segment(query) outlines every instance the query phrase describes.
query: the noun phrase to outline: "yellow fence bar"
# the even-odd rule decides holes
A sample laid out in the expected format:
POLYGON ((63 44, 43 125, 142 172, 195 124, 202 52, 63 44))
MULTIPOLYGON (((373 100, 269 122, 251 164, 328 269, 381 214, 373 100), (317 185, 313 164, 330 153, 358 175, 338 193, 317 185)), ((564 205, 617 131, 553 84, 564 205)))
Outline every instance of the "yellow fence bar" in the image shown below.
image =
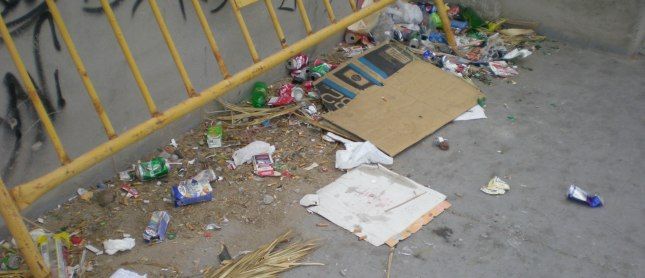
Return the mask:
POLYGON ((251 56, 255 64, 260 61, 259 54, 258 54, 251 37, 247 26, 244 20, 237 2, 236 0, 232 0, 231 3, 232 8, 242 32, 242 34, 247 45, 251 56))
POLYGON ((352 9, 352 11, 356 12, 357 10, 357 6, 355 1, 353 0, 348 0, 350 5, 352 9))
POLYGON ((437 8, 443 27, 444 32, 446 36, 446 38, 450 47, 453 51, 458 52, 456 42, 453 31, 452 32, 450 20, 447 13, 447 9, 445 4, 443 0, 434 0, 435 5, 437 8))
POLYGON ((41 100, 29 75, 12 38, 2 16, 0 16, 0 33, 3 39, 13 61, 20 75, 27 92, 28 96, 33 104, 41 123, 53 144, 55 150, 61 163, 66 164, 70 162, 70 159, 66 153, 58 135, 47 112, 44 107, 41 100))
POLYGON ((8 229, 15 239, 17 246, 22 256, 29 268, 33 276, 38 278, 49 277, 49 269, 45 264, 29 233, 27 228, 24 223, 19 209, 14 202, 3 181, 0 178, 0 214, 3 218, 8 229))
POLYGON ((186 70, 183 62, 176 47, 166 24, 161 13, 156 0, 148 0, 150 6, 153 12, 155 18, 159 26, 160 30, 167 45, 178 70, 185 86, 185 88, 189 97, 195 97, 196 93, 188 74, 186 70))
POLYGON ((219 49, 214 37, 213 33, 204 14, 200 4, 199 4, 198 0, 191 0, 194 7, 195 11, 208 42, 216 60, 219 66, 219 68, 224 78, 229 78, 230 74, 219 51, 219 49))
POLYGON ((325 6, 328 16, 329 19, 331 23, 334 23, 336 21, 332 6, 330 2, 330 0, 323 0, 323 2, 325 6))
POLYGON ((286 60, 319 43, 336 33, 343 31, 346 27, 394 2, 394 0, 381 0, 369 6, 338 21, 278 52, 234 75, 230 78, 222 81, 203 91, 195 97, 188 99, 169 109, 159 116, 141 123, 112 140, 106 142, 80 156, 70 163, 29 182, 13 188, 10 191, 18 206, 23 209, 31 204, 40 197, 60 184, 102 161, 115 153, 144 138, 153 132, 162 128, 174 121, 203 106, 210 103, 230 90, 254 78, 276 66, 281 64, 286 60))
POLYGON ((285 35, 282 29, 277 16, 271 0, 264 0, 267 10, 271 18, 275 30, 282 47, 283 48, 287 47, 287 45, 285 35))
POLYGON ((308 35, 311 35, 313 31, 312 30, 311 24, 308 17, 307 12, 305 8, 304 4, 302 0, 294 0, 296 1, 297 9, 298 9, 300 14, 306 31, 308 35))
POLYGON ((67 47, 69 53, 75 65, 88 94, 109 139, 111 139, 117 136, 115 131, 96 92, 94 86, 89 77, 86 69, 78 53, 75 45, 73 42, 66 26, 54 1, 55 0, 45 0, 47 6, 52 15, 54 21, 67 47))
POLYGON ((108 0, 100 0, 101 5, 117 40, 135 80, 147 106, 150 113, 153 117, 159 115, 156 105, 152 99, 148 88, 135 61, 121 29, 117 21, 113 11, 109 4, 108 0))

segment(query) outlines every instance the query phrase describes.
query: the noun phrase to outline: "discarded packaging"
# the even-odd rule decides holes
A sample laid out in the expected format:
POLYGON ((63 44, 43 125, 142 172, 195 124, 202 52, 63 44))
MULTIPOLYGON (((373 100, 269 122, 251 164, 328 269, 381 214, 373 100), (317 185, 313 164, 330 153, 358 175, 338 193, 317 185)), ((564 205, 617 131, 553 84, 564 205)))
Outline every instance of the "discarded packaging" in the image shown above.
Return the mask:
POLYGON ((96 247, 92 245, 88 244, 86 244, 85 247, 86 249, 91 251, 92 252, 96 255, 102 255, 104 252, 96 247))
POLYGON ((133 271, 128 270, 121 268, 120 268, 109 277, 111 278, 147 278, 147 274, 141 275, 133 271))
POLYGON ((167 162, 163 157, 157 157, 147 162, 141 162, 137 165, 136 170, 137 177, 142 181, 147 181, 162 177, 169 173, 169 166, 167 162))
POLYGON ((120 251, 124 251, 131 250, 135 245, 135 239, 131 238, 126 238, 122 239, 109 239, 103 242, 104 250, 105 248, 105 253, 109 255, 112 255, 120 251))
POLYGON ((152 213, 151 218, 148 223, 147 227, 145 229, 143 234, 143 238, 146 243, 165 241, 167 229, 170 221, 170 214, 165 211, 156 211, 152 213))
POLYGON ((493 73, 497 76, 502 77, 509 77, 514 76, 519 74, 519 73, 504 61, 492 61, 490 62, 489 63, 489 67, 493 73))
POLYGON ((207 138, 207 143, 209 148, 217 148, 222 146, 223 132, 222 122, 218 121, 215 126, 211 126, 207 129, 206 140, 207 138))
POLYGON ((444 138, 439 136, 435 138, 434 142, 432 143, 440 149, 445 151, 449 149, 449 145, 448 141, 444 138))
POLYGON ((479 105, 476 105, 472 108, 465 112, 461 115, 453 120, 454 121, 463 121, 481 119, 486 119, 487 117, 485 114, 485 110, 483 109, 481 105, 477 104, 479 105))
POLYGON ((123 191, 127 192, 127 197, 136 198, 140 197, 139 196, 139 192, 128 183, 126 183, 122 185, 121 188, 123 191))
POLYGON ((182 181, 177 185, 173 186, 171 192, 175 207, 183 206, 208 201, 212 201, 213 197, 212 189, 210 182, 215 180, 218 178, 212 169, 208 169, 202 171, 197 175, 191 179, 182 181))
POLYGON ((275 171, 273 164, 273 159, 271 154, 266 153, 264 154, 260 154, 253 156, 253 160, 254 172, 257 175, 261 177, 274 176, 281 176, 280 172, 275 171))
POLYGON ((363 165, 350 171, 330 184, 320 189, 314 194, 309 194, 300 199, 300 204, 307 207, 308 211, 316 213, 374 245, 379 246, 385 243, 392 247, 416 231, 451 205, 446 201, 446 196, 429 188, 391 171, 380 165, 363 165))
POLYGON ((336 160, 335 167, 339 169, 352 169, 362 164, 375 163, 388 165, 393 164, 393 158, 377 149, 373 144, 368 141, 364 142, 355 142, 348 140, 330 132, 327 132, 326 136, 344 144, 346 149, 344 150, 338 150, 336 153, 336 160))
POLYGON ((236 150, 233 154, 233 160, 236 167, 245 163, 250 163, 255 155, 266 153, 271 154, 275 151, 275 147, 266 142, 260 141, 254 141, 243 148, 236 150))
POLYGON ((506 191, 510 190, 510 186, 504 181, 499 178, 500 177, 495 176, 495 177, 491 179, 487 185, 482 187, 481 188, 480 190, 485 193, 491 195, 501 195, 506 193, 506 191))
POLYGON ((295 102, 299 101, 303 98, 305 93, 303 89, 291 83, 288 83, 281 86, 278 93, 278 96, 270 98, 267 104, 274 107, 279 106, 283 106, 295 102))
POLYGON ((603 206, 602 198, 596 194, 592 195, 581 189, 577 186, 571 184, 568 191, 568 199, 574 201, 586 204, 591 207, 599 207, 603 206))
POLYGON ((44 234, 39 237, 37 241, 40 252, 46 265, 49 267, 52 277, 62 278, 67 276, 67 264, 65 258, 65 246, 69 244, 69 239, 70 235, 66 232, 62 232, 55 234, 44 234))

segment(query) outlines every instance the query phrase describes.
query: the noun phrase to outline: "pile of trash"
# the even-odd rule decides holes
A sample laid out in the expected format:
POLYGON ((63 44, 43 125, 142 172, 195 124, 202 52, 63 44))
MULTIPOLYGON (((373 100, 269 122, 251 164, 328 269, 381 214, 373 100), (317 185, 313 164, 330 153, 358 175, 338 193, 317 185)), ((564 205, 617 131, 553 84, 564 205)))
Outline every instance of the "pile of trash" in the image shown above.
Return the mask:
MULTIPOLYGON (((345 42, 339 49, 350 58, 376 45, 391 41, 399 42, 406 45, 409 50, 446 71, 465 78, 476 78, 489 85, 494 77, 502 78, 511 77, 519 74, 515 65, 517 61, 530 55, 541 46, 538 44, 546 38, 536 34, 533 29, 538 23, 517 20, 503 19, 485 20, 472 8, 455 4, 447 4, 444 8, 450 22, 450 28, 444 28, 439 9, 433 1, 423 0, 409 3, 399 0, 397 3, 385 9, 377 16, 369 17, 349 27, 345 38, 345 42), (454 45, 451 45, 450 37, 454 37, 454 45), (446 29, 452 34, 445 34, 446 29)), ((363 7, 369 5, 373 1, 365 1, 363 7)))

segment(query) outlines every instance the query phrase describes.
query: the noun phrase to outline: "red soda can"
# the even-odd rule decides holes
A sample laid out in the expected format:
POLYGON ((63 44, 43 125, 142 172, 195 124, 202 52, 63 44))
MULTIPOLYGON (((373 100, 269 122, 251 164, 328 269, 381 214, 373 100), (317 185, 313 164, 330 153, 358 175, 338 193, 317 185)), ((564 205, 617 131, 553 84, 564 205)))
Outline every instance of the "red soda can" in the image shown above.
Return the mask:
POLYGON ((294 70, 298 70, 302 69, 307 66, 309 59, 307 55, 303 54, 299 54, 289 59, 286 66, 289 70, 293 71, 294 70))
POLYGON ((311 80, 307 81, 304 81, 302 85, 305 91, 308 92, 314 91, 314 86, 313 81, 309 81, 311 80))

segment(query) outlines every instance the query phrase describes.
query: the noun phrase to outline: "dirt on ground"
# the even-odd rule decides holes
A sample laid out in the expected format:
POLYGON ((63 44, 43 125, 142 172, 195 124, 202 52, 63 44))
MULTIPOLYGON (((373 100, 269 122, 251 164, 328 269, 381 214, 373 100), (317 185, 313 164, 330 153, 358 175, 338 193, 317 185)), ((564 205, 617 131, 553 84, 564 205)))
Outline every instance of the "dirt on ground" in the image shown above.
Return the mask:
MULTIPOLYGON (((334 158, 338 145, 321 139, 321 130, 310 126, 289 115, 272 121, 269 126, 231 126, 225 127, 225 147, 209 149, 205 142, 205 134, 212 121, 207 120, 198 128, 175 140, 178 146, 175 154, 181 157, 182 165, 172 165, 169 174, 162 178, 145 182, 132 182, 120 181, 118 177, 103 183, 106 189, 86 188, 94 194, 90 200, 75 198, 43 217, 43 227, 53 232, 64 231, 77 235, 87 243, 102 249, 102 241, 109 239, 122 239, 125 233, 136 239, 137 245, 133 251, 148 248, 141 238, 152 212, 160 210, 168 211, 172 217, 168 234, 176 237, 168 241, 167 248, 161 248, 160 252, 174 252, 176 247, 197 238, 209 238, 214 236, 218 229, 209 230, 208 224, 213 224, 217 227, 225 227, 230 221, 253 226, 245 229, 260 229, 282 222, 289 209, 300 208, 298 201, 307 192, 312 192, 337 178, 342 172, 334 168, 334 158), (214 201, 174 208, 171 195, 171 187, 209 167, 223 179, 212 182, 214 201), (256 140, 268 142, 277 148, 273 156, 275 168, 282 173, 282 177, 259 177, 253 173, 253 165, 246 164, 230 170, 227 163, 234 151, 256 140), (124 183, 130 183, 140 193, 137 198, 129 197, 121 187, 124 183), (314 169, 305 170, 314 163, 319 164, 314 169)), ((106 255, 96 256, 90 252, 87 265, 92 271, 86 273, 90 277, 107 277, 119 266, 111 264, 111 257, 106 255)), ((78 247, 71 249, 69 261, 78 265, 83 248, 81 243, 78 247)), ((166 266, 159 266, 168 269, 165 275, 178 276, 180 271, 166 266)), ((157 156, 165 146, 161 147, 157 153, 151 154, 147 159, 157 156)), ((217 265, 218 261, 214 259, 211 265, 217 265)))

